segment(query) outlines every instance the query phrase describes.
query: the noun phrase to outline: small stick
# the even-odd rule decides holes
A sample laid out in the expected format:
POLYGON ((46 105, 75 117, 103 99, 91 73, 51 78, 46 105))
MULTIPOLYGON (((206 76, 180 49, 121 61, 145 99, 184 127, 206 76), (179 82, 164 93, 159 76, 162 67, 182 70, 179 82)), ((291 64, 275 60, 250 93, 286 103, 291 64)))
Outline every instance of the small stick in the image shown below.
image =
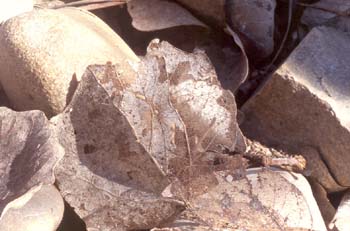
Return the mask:
POLYGON ((76 7, 81 8, 87 10, 92 10, 104 8, 125 4, 127 0, 82 0, 78 1, 67 3, 60 5, 54 5, 50 7, 50 6, 47 8, 52 9, 57 9, 67 7, 76 7))

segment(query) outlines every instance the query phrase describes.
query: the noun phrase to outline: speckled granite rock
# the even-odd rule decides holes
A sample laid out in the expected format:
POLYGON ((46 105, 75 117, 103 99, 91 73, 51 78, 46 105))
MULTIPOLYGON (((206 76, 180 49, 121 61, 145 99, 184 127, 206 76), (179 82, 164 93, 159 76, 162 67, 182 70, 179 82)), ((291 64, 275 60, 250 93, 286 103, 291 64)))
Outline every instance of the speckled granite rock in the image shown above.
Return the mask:
POLYGON ((0 220, 0 230, 5 231, 21 230, 22 231, 55 231, 59 225, 63 216, 64 207, 64 203, 62 198, 59 192, 54 186, 50 185, 43 185, 43 186, 31 191, 19 198, 14 202, 17 206, 14 206, 8 210, 2 216, 0 220))
POLYGON ((132 76, 128 61, 138 61, 137 57, 118 35, 103 22, 94 15, 86 11, 73 8, 65 8, 57 10, 40 9, 19 15, 6 21, 0 28, 0 81, 13 106, 18 110, 27 110, 38 109, 44 111, 47 116, 52 116, 62 111, 68 102, 75 87, 86 67, 91 64, 105 64, 108 60, 123 67, 123 72, 120 76, 132 76))
POLYGON ((260 141, 265 144, 286 150, 291 153, 299 153, 308 150, 308 157, 314 167, 323 166, 318 169, 309 169, 311 176, 319 181, 329 192, 342 190, 350 185, 350 91, 350 49, 349 45, 350 39, 348 35, 334 29, 326 27, 317 27, 312 30, 285 62, 257 93, 242 108, 247 120, 242 125, 243 132, 249 137, 260 141))

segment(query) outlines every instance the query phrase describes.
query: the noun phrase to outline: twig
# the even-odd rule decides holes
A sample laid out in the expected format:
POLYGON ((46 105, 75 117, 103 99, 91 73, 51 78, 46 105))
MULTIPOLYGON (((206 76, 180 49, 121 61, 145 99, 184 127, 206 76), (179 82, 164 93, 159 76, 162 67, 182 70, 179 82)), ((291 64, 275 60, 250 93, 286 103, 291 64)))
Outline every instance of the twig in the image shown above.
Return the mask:
POLYGON ((126 0, 82 0, 78 1, 67 3, 60 5, 49 6, 48 8, 51 9, 57 9, 67 7, 77 7, 82 8, 86 10, 92 10, 104 8, 113 6, 125 4, 126 2, 126 0))
POLYGON ((269 148, 263 145, 256 141, 248 140, 250 139, 245 139, 247 145, 247 149, 243 156, 249 160, 254 160, 260 165, 267 167, 277 167, 289 171, 294 171, 300 173, 304 171, 306 167, 306 161, 304 157, 300 155, 295 155, 291 156, 286 153, 282 151, 277 150, 273 148, 269 148))

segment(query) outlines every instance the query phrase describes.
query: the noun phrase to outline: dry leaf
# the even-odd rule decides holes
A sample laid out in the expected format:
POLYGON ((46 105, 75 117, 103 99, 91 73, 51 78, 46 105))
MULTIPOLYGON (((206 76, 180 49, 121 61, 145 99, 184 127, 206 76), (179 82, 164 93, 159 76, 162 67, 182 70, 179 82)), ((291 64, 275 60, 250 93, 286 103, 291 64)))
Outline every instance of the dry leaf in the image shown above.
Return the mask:
POLYGON ((4 210, 8 210, 13 206, 12 202, 23 195, 30 190, 34 190, 42 185, 46 185, 53 184, 55 180, 53 173, 53 169, 57 163, 63 156, 64 152, 57 139, 50 125, 43 112, 37 111, 16 112, 4 107, 0 107, 0 155, 1 159, 0 170, 0 213, 5 214, 4 210))
POLYGON ((237 0, 228 0, 227 5, 226 12, 229 19, 228 23, 232 28, 236 32, 240 35, 242 40, 246 43, 245 46, 246 50, 249 55, 265 57, 271 54, 273 50, 274 46, 274 15, 276 4, 275 0, 261 0, 257 1, 237 0))
POLYGON ((216 172, 216 176, 219 184, 204 194, 192 199, 188 202, 191 205, 171 227, 178 226, 182 231, 181 226, 191 225, 191 222, 183 223, 178 221, 185 220, 192 221, 192 226, 204 226, 209 227, 213 230, 232 230, 236 229, 243 230, 326 230, 325 226, 315 200, 313 198, 311 189, 306 180, 301 174, 293 174, 293 176, 286 172, 256 169, 248 169, 246 177, 238 180, 234 178, 231 171, 216 172))
POLYGON ((61 142, 66 151, 65 157, 56 168, 57 184, 66 201, 74 208, 76 213, 86 222, 88 229, 144 229, 151 228, 169 219, 183 210, 183 204, 177 200, 158 197, 159 193, 169 182, 152 158, 139 142, 130 124, 123 113, 112 103, 113 100, 101 86, 91 70, 106 70, 97 66, 88 68, 79 85, 70 105, 64 113, 52 119, 55 124, 61 142), (149 191, 143 193, 138 190, 149 191), (129 196, 131 192, 135 196, 129 196))
POLYGON ((183 210, 183 204, 173 199, 167 199, 140 192, 147 191, 159 194, 169 183, 168 179, 179 178, 180 187, 184 187, 183 195, 187 197, 203 193, 209 188, 217 184, 213 171, 217 169, 244 169, 244 162, 240 156, 233 157, 225 156, 219 153, 224 148, 234 151, 240 133, 236 120, 236 108, 233 94, 221 88, 213 67, 203 52, 188 54, 173 47, 166 42, 160 43, 154 41, 149 46, 147 55, 138 63, 129 63, 138 75, 134 78, 127 78, 119 73, 123 71, 117 64, 98 65, 90 66, 86 71, 70 105, 62 115, 52 119, 58 130, 59 136, 67 154, 56 170, 58 186, 67 201, 85 221, 90 228, 102 226, 106 228, 111 227, 111 223, 130 229, 143 229, 153 227, 172 218, 183 210), (139 197, 126 198, 126 194, 134 190, 139 197), (135 211, 128 215, 125 211, 135 211))
POLYGON ((205 27, 207 26, 193 16, 187 10, 183 8, 179 5, 173 2, 161 0, 133 0, 128 2, 128 11, 133 19, 132 24, 135 28, 141 31, 148 31, 159 30, 173 27, 182 26, 198 26, 205 27))
POLYGON ((244 45, 238 35, 229 27, 226 28, 227 31, 232 37, 236 45, 240 48, 241 52, 240 59, 239 57, 239 62, 234 69, 234 71, 238 77, 234 78, 232 78, 234 83, 231 90, 234 92, 237 90, 241 83, 242 83, 247 79, 249 72, 249 62, 244 45))
POLYGON ((228 91, 223 90, 220 86, 213 67, 203 52, 188 54, 173 47, 165 42, 160 43, 153 41, 149 46, 147 55, 137 67, 138 77, 133 83, 125 84, 118 76, 116 71, 112 68, 105 71, 95 71, 95 75, 101 80, 102 85, 114 100, 114 104, 122 110, 133 127, 141 143, 157 161, 165 173, 169 173, 169 165, 174 158, 182 158, 187 161, 192 151, 194 156, 201 152, 208 150, 216 151, 220 150, 220 146, 225 146, 233 150, 235 147, 238 129, 236 121, 236 110, 234 96, 228 91), (113 77, 108 79, 106 73, 111 73, 113 77))
POLYGON ((191 10, 192 11, 197 15, 211 23, 215 24, 220 27, 225 27, 225 0, 175 0, 191 10))

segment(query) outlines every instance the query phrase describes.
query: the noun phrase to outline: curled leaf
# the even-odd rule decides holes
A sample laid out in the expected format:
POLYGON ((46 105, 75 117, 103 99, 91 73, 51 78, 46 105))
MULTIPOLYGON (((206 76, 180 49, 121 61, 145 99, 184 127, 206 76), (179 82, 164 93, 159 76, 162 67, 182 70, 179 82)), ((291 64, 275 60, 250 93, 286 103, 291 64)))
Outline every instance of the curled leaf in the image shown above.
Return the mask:
POLYGON ((53 169, 64 154, 64 150, 59 144, 54 132, 51 127, 43 112, 37 111, 16 112, 4 107, 0 107, 0 155, 1 159, 0 170, 0 212, 3 216, 5 210, 9 209, 13 206, 12 202, 29 191, 44 185, 49 185, 54 183, 55 179, 53 173, 53 169))
POLYGON ((242 40, 246 42, 247 53, 254 56, 258 55, 262 57, 266 57, 272 53, 274 46, 274 13, 276 5, 275 0, 244 1, 240 0, 230 0, 227 2, 227 6, 226 10, 228 19, 228 23, 233 29, 236 32, 240 35, 242 40))
POLYGON ((224 27, 225 25, 225 0, 175 0, 188 8, 196 14, 205 20, 208 20, 208 22, 216 24, 217 26, 224 27))
POLYGON ((141 31, 151 31, 164 29, 173 27, 182 26, 198 26, 205 27, 207 26, 193 16, 185 9, 176 3, 168 1, 160 0, 133 0, 128 2, 128 11, 133 19, 132 24, 135 28, 141 31))

